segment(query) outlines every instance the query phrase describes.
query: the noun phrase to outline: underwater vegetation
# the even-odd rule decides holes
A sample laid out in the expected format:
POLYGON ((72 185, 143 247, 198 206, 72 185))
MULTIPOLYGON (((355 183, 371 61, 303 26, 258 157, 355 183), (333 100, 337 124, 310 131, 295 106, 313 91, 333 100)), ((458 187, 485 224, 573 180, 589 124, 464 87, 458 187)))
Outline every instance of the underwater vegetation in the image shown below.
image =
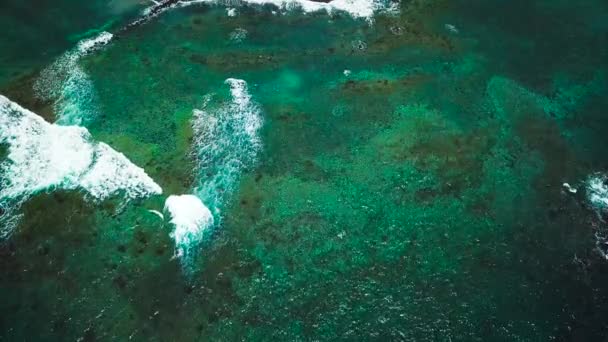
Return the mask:
POLYGON ((0 26, 5 34, 0 41, 0 196, 0 340, 273 341, 327 340, 416 341, 596 341, 608 336, 608 161, 605 154, 608 101, 608 4, 598 0, 573 1, 407 0, 400 1, 332 0, 160 1, 156 3, 123 0, 78 2, 64 0, 29 6, 10 0, 0 5, 0 26))

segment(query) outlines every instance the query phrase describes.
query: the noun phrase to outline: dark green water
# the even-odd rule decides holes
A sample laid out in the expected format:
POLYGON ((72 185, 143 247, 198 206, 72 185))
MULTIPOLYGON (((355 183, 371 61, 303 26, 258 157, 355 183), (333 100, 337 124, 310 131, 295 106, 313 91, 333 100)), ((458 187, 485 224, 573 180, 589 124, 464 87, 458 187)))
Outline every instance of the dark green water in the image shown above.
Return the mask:
MULTIPOLYGON (((147 172, 164 193, 124 203, 118 197, 94 202, 77 189, 35 191, 13 214, 23 214, 12 234, 0 243, 0 341, 68 340, 213 341, 371 340, 377 341, 602 341, 608 338, 608 263, 596 247, 605 232, 601 209, 593 207, 585 184, 591 175, 608 170, 605 148, 608 144, 608 3, 601 1, 403 0, 398 13, 375 15, 373 23, 341 13, 272 13, 273 6, 238 6, 236 17, 227 16, 225 7, 203 5, 171 10, 117 37, 110 44, 76 61, 94 87, 94 101, 77 91, 63 98, 79 113, 94 113, 84 121, 94 140, 105 142, 147 172), (192 247, 187 260, 174 257, 173 225, 146 210, 162 210, 167 195, 196 193, 212 211, 215 222, 192 247), (244 111, 262 119, 254 144, 234 116, 227 78, 245 79, 252 104, 244 111), (210 113, 205 122, 219 123, 204 140, 196 129, 194 108, 210 113), (579 190, 572 195, 561 185, 566 182, 579 190)), ((11 0, 0 6, 0 93, 52 122, 59 118, 58 106, 36 97, 33 87, 42 70, 84 38, 93 37, 102 31, 117 32, 144 8, 126 1, 37 1, 36 7, 11 0)), ((0 160, 9 159, 7 144, 0 144, 0 160)))

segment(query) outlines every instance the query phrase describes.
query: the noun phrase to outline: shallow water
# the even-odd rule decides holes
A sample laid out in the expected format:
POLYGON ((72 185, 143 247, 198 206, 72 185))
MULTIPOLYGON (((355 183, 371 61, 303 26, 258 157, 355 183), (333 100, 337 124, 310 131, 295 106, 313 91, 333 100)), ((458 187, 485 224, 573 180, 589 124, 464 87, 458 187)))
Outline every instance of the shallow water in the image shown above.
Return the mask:
MULTIPOLYGON (((608 336, 608 273, 605 214, 608 192, 603 176, 608 167, 605 155, 608 100, 608 5, 603 1, 481 1, 409 0, 366 19, 335 11, 330 14, 239 3, 201 4, 168 10, 138 26, 121 29, 143 15, 144 6, 135 1, 41 2, 35 11, 11 0, 0 6, 1 23, 0 94, 54 124, 52 132, 84 126, 92 142, 104 143, 125 157, 124 165, 139 168, 163 190, 130 196, 126 186, 97 199, 70 177, 41 189, 39 180, 25 197, 0 199, 0 313, 0 340, 138 340, 145 341, 206 340, 595 341, 608 336), (168 196, 193 194, 210 212, 194 204, 176 211, 164 207, 168 196), (80 45, 106 31, 115 35, 108 43, 71 58, 80 45), (68 55, 71 65, 55 69, 68 55)), ((28 144, 13 138, 16 126, 0 126, 0 186, 4 188, 56 168, 17 167, 11 153, 28 144)), ((122 175, 108 168, 96 187, 122 175)), ((26 149, 30 158, 47 158, 39 149, 26 149)), ((148 184, 140 173, 129 184, 148 184)))

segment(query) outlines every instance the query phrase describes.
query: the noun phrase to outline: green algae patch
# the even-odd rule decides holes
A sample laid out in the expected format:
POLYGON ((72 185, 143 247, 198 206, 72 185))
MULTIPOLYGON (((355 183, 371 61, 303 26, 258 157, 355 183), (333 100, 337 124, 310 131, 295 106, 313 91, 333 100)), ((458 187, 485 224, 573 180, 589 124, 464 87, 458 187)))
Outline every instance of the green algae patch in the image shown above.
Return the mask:
POLYGON ((158 147, 153 144, 145 143, 138 141, 133 137, 128 135, 121 135, 115 134, 109 135, 99 134, 95 137, 101 141, 105 142, 117 150, 120 151, 126 155, 137 165, 150 165, 155 157, 158 153, 158 147))
POLYGON ((9 145, 5 143, 0 143, 0 160, 3 160, 7 158, 9 153, 9 145))
POLYGON ((177 131, 176 132, 176 155, 186 155, 191 148, 192 144, 193 136, 192 121, 192 111, 183 111, 181 112, 177 112, 174 116, 175 123, 177 131))
MULTIPOLYGON (((41 193, 22 205, 20 225, 11 239, 0 244, 0 312, 0 339, 17 340, 337 340, 477 341, 496 340, 598 340, 605 336, 608 302, 606 261, 594 250, 601 221, 585 200, 585 178, 605 166, 606 55, 606 47, 598 42, 605 34, 604 5, 595 0, 578 7, 567 1, 476 1, 417 0, 403 2, 398 14, 377 13, 373 24, 352 19, 343 13, 277 12, 272 6, 238 5, 229 13, 225 7, 200 5, 170 10, 135 28, 79 62, 98 98, 98 115, 87 126, 97 141, 105 142, 129 158, 163 188, 164 194, 126 203, 114 199, 94 203, 77 191, 41 193), (215 177, 221 180, 205 189, 218 219, 196 246, 190 274, 185 274, 170 233, 176 228, 163 208, 166 195, 192 193, 215 177), (247 81, 247 95, 257 106, 261 126, 238 125, 259 133, 254 158, 228 158, 246 142, 232 124, 205 136, 215 119, 225 123, 252 107, 232 103, 228 77, 247 81), (223 147, 213 155, 208 146, 223 147), (562 184, 567 183, 578 193, 569 192, 562 184)), ((2 87, 1 93, 52 121, 52 103, 38 102, 30 88, 37 75, 33 72, 2 87)), ((90 35, 87 26, 61 36, 90 35)), ((6 158, 7 148, 0 145, 0 158, 6 158)))

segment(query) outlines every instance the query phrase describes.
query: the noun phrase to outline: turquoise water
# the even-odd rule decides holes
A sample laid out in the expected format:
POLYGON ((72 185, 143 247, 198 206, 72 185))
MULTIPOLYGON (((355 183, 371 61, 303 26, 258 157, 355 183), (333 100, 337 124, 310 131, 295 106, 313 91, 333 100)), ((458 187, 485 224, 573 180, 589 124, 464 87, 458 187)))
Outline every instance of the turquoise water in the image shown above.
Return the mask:
POLYGON ((122 29, 142 15, 145 6, 134 1, 99 1, 84 3, 69 1, 42 2, 32 8, 10 0, 0 7, 1 47, 0 93, 23 108, 0 106, 0 203, 3 241, 0 245, 0 340, 17 340, 206 340, 596 341, 608 336, 608 267, 605 244, 608 191, 604 177, 608 98, 608 5, 602 1, 472 1, 414 0, 378 11, 368 20, 343 12, 280 10, 271 5, 202 4, 170 9, 128 30, 122 29), (164 206, 168 196, 192 195, 209 213, 186 205, 164 206), (53 125, 37 122, 38 130, 19 135, 17 121, 40 116, 53 125), (78 47, 106 31, 115 35, 107 43, 85 51, 78 47), (71 138, 76 125, 87 131, 86 139, 71 138), (112 148, 106 155, 95 150, 101 142, 112 148), (24 183, 20 195, 6 195, 24 183), (127 158, 117 165, 118 152, 127 158))

